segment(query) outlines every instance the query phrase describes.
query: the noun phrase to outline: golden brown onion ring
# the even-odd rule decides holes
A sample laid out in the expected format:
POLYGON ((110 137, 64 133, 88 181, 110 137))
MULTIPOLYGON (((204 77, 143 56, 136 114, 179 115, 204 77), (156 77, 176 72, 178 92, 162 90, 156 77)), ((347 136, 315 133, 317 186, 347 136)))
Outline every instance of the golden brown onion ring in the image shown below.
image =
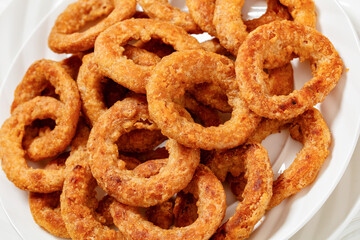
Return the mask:
POLYGON ((183 145, 194 148, 194 147, 208 150, 226 148, 231 148, 242 144, 260 121, 258 116, 249 111, 240 97, 239 92, 234 80, 234 73, 233 62, 224 56, 202 50, 186 50, 188 51, 176 52, 163 58, 161 62, 156 66, 147 86, 147 97, 149 104, 149 112, 151 117, 158 125, 164 135, 174 139, 183 145), (208 82, 219 85, 225 92, 228 98, 229 104, 233 109, 231 119, 221 125, 214 127, 204 127, 199 124, 194 123, 189 113, 178 103, 184 96, 185 90, 203 82, 208 82))
POLYGON ((261 116, 273 119, 289 119, 299 115, 316 104, 322 102, 329 93, 336 85, 340 78, 343 70, 343 63, 338 53, 330 41, 323 35, 312 28, 290 21, 281 21, 271 23, 260 27, 251 33, 247 39, 240 48, 236 63, 236 78, 240 88, 241 96, 247 103, 250 109, 261 116), (293 53, 299 56, 301 61, 309 58, 312 70, 313 78, 306 82, 300 90, 295 90, 288 95, 278 96, 270 96, 267 92, 264 84, 266 77, 262 69, 271 66, 275 67, 283 64, 286 59, 291 59, 293 53))
POLYGON ((48 44, 51 50, 57 53, 75 53, 88 50, 94 47, 95 41, 99 34, 112 25, 118 22, 131 17, 136 12, 136 0, 79 0, 78 1, 68 6, 58 17, 49 35, 48 44), (92 24, 94 26, 86 26, 92 24))
MULTIPOLYGON (((259 144, 252 144, 239 147, 243 153, 237 155, 238 161, 242 161, 245 169, 245 174, 244 176, 247 180, 246 186, 242 195, 243 199, 236 208, 235 213, 229 220, 220 227, 212 238, 213 239, 245 239, 249 237, 252 232, 255 225, 263 216, 272 196, 272 192, 273 174, 266 149, 259 144)), ((230 152, 234 150, 229 150, 230 152)))
POLYGON ((115 104, 105 113, 100 117, 98 121, 92 129, 88 143, 88 150, 90 154, 90 163, 92 172, 98 183, 107 193, 119 201, 134 206, 139 206, 148 207, 166 201, 183 188, 189 183, 200 160, 200 154, 198 149, 190 149, 183 146, 171 139, 167 141, 166 145, 169 151, 169 159, 166 165, 160 170, 159 174, 146 178, 137 175, 133 171, 126 170, 124 162, 118 158, 118 149, 115 142, 121 135, 134 129, 153 129, 158 127, 151 120, 148 115, 148 106, 145 99, 129 97, 115 104))
MULTIPOLYGON (((3 124, 0 130, 0 156, 2 160, 2 167, 8 178, 11 181, 20 189, 35 192, 39 192, 48 193, 61 190, 65 176, 64 175, 64 169, 35 169, 28 166, 26 160, 26 152, 22 146, 22 141, 25 131, 25 126, 30 125, 35 119, 53 119, 55 120, 64 118, 64 114, 60 110, 64 108, 64 104, 57 100, 51 97, 40 96, 32 99, 20 105, 15 109, 10 117, 3 124)), ((63 126, 58 124, 52 132, 58 132, 59 135, 63 134, 63 126)), ((52 140, 56 142, 56 137, 52 140)), ((49 141, 47 145, 52 144, 49 141)), ((61 121, 65 121, 68 119, 64 119, 61 121)))
POLYGON ((55 92, 59 97, 63 105, 63 106, 57 110, 62 112, 56 120, 56 128, 40 137, 36 137, 31 143, 26 150, 29 157, 33 160, 41 160, 47 158, 53 157, 62 152, 63 152, 70 143, 76 132, 76 128, 80 113, 81 104, 80 97, 76 83, 60 64, 60 63, 50 60, 38 60, 30 66, 21 82, 17 87, 15 91, 14 98, 11 108, 12 113, 20 105, 36 97, 41 95, 45 88, 51 85, 55 88, 55 92))

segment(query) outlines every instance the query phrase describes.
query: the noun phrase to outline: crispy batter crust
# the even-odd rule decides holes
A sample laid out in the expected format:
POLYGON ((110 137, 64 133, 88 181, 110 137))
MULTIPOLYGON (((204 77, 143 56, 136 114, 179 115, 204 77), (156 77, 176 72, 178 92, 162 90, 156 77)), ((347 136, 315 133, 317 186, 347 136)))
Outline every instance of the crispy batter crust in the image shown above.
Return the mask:
MULTIPOLYGON (((22 141, 25 131, 25 126, 30 124, 36 119, 45 119, 49 118, 54 119, 61 119, 65 117, 60 110, 65 106, 59 101, 50 97, 38 96, 18 106, 7 120, 3 124, 0 130, 0 152, 2 167, 8 178, 11 181, 20 189, 35 192, 39 192, 48 193, 61 190, 65 176, 64 175, 64 169, 52 170, 54 169, 34 169, 28 166, 25 158, 26 152, 22 146, 22 141)), ((57 125, 53 131, 63 133, 62 128, 65 126, 57 125)), ((59 140, 56 136, 47 142, 47 145, 52 145, 52 142, 59 140)))
POLYGON ((235 64, 236 68, 236 79, 239 85, 241 93, 241 97, 246 101, 250 109, 261 116, 274 119, 289 119, 299 115, 316 104, 322 102, 330 91, 335 87, 341 76, 343 69, 343 63, 338 53, 330 41, 323 35, 312 28, 290 21, 282 21, 271 23, 260 27, 251 33, 241 47, 235 64), (313 78, 306 82, 300 90, 295 90, 288 95, 280 96, 271 96, 265 92, 264 75, 263 68, 270 68, 283 65, 288 60, 292 58, 293 53, 299 55, 301 62, 305 59, 309 59, 312 67, 313 78))
POLYGON ((58 111, 62 111, 62 117, 60 114, 56 121, 57 127, 52 131, 50 131, 42 136, 34 139, 26 150, 29 157, 33 160, 41 160, 46 158, 53 157, 62 152, 70 143, 76 132, 76 128, 80 113, 81 104, 80 97, 76 83, 60 64, 60 63, 50 60, 43 59, 35 62, 30 66, 21 82, 17 87, 14 94, 14 100, 11 107, 12 114, 18 106, 41 94, 44 89, 51 85, 55 88, 55 92, 59 97, 63 105, 58 111))
POLYGON ((192 180, 184 190, 187 193, 192 193, 197 200, 198 212, 198 218, 191 225, 184 227, 174 227, 170 229, 161 229, 150 222, 143 219, 136 208, 124 205, 115 201, 111 207, 111 213, 114 219, 115 225, 128 237, 132 239, 209 239, 220 224, 225 214, 226 206, 225 193, 223 187, 220 182, 212 173, 208 168, 200 164, 197 169, 192 180))
POLYGON ((157 128, 156 124, 152 123, 148 115, 147 105, 145 99, 136 98, 127 98, 122 101, 118 102, 99 118, 99 120, 92 129, 88 143, 88 148, 90 155, 90 163, 92 171, 100 186, 109 194, 121 202, 130 205, 148 207, 165 201, 189 183, 200 160, 200 154, 198 149, 190 149, 181 145, 174 140, 170 139, 166 145, 169 151, 169 159, 167 163, 158 174, 148 178, 144 178, 131 171, 126 170, 122 160, 118 158, 118 150, 115 142, 121 135, 134 129, 149 128, 147 129, 157 128))
POLYGON ((68 6, 58 17, 49 35, 48 44, 51 50, 57 53, 75 53, 93 48, 96 39, 99 34, 107 28, 116 23, 125 19, 129 18, 135 14, 136 10, 136 0, 79 0, 78 1, 68 6), (82 30, 88 23, 99 21, 87 29, 82 30))

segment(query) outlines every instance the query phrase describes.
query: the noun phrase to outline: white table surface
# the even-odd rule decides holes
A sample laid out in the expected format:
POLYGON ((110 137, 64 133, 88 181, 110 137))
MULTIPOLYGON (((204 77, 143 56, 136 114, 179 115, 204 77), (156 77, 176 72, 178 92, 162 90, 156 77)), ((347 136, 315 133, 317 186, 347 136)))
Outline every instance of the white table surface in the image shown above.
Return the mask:
MULTIPOLYGON (((2 41, 5 44, 0 45, 0 82, 3 80, 18 50, 27 38, 32 32, 41 19, 61 0, 0 0, 0 30, 2 41), (6 38, 6 33, 10 32, 12 26, 11 22, 15 22, 22 21, 24 26, 24 31, 20 32, 12 31, 11 37, 6 38), (10 14, 14 8, 17 8, 17 15, 10 14), (29 12, 29 6, 39 6, 35 8, 33 7, 31 12, 29 12), (32 17, 28 17, 30 13, 32 17)), ((360 212, 353 212, 350 219, 346 219, 346 226, 342 227, 339 232, 331 233, 336 229, 327 229, 328 233, 322 235, 329 236, 333 239, 351 240, 360 239, 360 212)), ((0 239, 13 240, 19 240, 21 239, 11 224, 2 206, 0 206, 0 239)), ((350 18, 358 33, 360 36, 360 15, 358 12, 360 4, 357 0, 338 0, 350 18)), ((351 161, 359 160, 360 154, 360 141, 357 145, 354 155, 351 161)), ((303 228, 296 237, 296 239, 306 239, 302 233, 303 228)), ((322 215, 318 214, 313 217, 326 222, 326 219, 322 219, 322 215)), ((314 233, 315 239, 319 239, 314 233)))

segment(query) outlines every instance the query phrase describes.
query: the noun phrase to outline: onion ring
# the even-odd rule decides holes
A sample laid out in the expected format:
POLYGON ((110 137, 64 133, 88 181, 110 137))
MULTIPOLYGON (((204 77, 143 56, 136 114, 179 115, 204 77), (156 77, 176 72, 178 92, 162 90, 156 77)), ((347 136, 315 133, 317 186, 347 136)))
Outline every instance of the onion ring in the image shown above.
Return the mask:
POLYGON ((201 47, 198 41, 193 37, 187 34, 185 30, 170 23, 151 19, 132 19, 123 21, 110 27, 101 34, 99 36, 95 44, 95 58, 102 72, 108 77, 129 89, 138 93, 145 93, 145 86, 154 66, 143 66, 135 64, 132 60, 128 59, 122 54, 124 50, 122 46, 132 39, 141 40, 145 42, 149 41, 152 37, 162 39, 164 42, 173 46, 175 50, 200 49, 201 47))
POLYGON ((294 119, 286 120, 266 119, 264 118, 257 128, 249 138, 247 142, 256 143, 260 143, 269 135, 278 132, 283 129, 289 128, 291 137, 296 140, 302 143, 303 147, 289 167, 281 174, 279 176, 273 185, 273 196, 269 204, 268 209, 269 210, 279 204, 286 198, 296 193, 314 181, 324 161, 327 157, 329 153, 329 149, 331 142, 331 133, 321 113, 316 108, 311 108, 301 115, 294 119))
POLYGON ((146 239, 208 239, 214 233, 224 217, 226 207, 225 194, 224 190, 221 184, 208 168, 200 164, 197 169, 192 180, 184 190, 186 192, 192 193, 197 200, 198 210, 198 214, 199 216, 194 223, 186 227, 174 227, 170 229, 161 229, 150 222, 143 219, 136 208, 125 205, 118 202, 113 203, 110 210, 115 224, 124 235, 132 239, 140 239, 146 237, 146 239))
MULTIPOLYGON (((245 176, 247 182, 242 196, 244 200, 240 202, 236 208, 235 214, 225 223, 220 227, 212 238, 213 239, 245 239, 249 237, 255 225, 263 216, 272 196, 272 192, 273 174, 266 149, 259 144, 252 144, 248 145, 240 146, 241 155, 237 155, 238 161, 242 161, 245 168, 245 176)), ((229 150, 228 153, 230 153, 234 150, 229 150)))
POLYGON ((315 29, 289 21, 282 21, 280 22, 274 22, 260 27, 253 31, 240 48, 238 56, 235 64, 236 72, 236 78, 239 84, 242 98, 246 101, 250 109, 259 115, 269 118, 284 119, 289 119, 299 115, 316 104, 322 102, 328 93, 335 87, 341 76, 343 69, 343 63, 338 53, 329 40, 315 29), (296 90, 288 95, 282 96, 269 96, 264 90, 263 77, 265 73, 261 70, 268 65, 280 65, 284 63, 284 59, 289 59, 293 53, 300 56, 300 60, 306 59, 310 59, 313 76, 300 90, 296 90))
POLYGON ((170 138, 166 144, 170 153, 169 159, 166 166, 162 168, 160 173, 149 178, 145 178, 137 176, 132 171, 126 170, 122 160, 118 158, 118 151, 115 142, 121 135, 133 129, 151 128, 157 128, 156 124, 152 123, 148 115, 147 105, 145 99, 135 98, 127 98, 112 106, 109 110, 100 117, 98 121, 92 129, 88 143, 88 148, 90 155, 90 163, 92 172, 98 183, 107 193, 119 201, 129 205, 148 207, 165 201, 188 184, 200 160, 199 150, 186 148, 170 138))
POLYGON ((200 29, 193 20, 190 14, 181 11, 177 8, 170 5, 168 1, 156 0, 138 0, 139 5, 143 8, 144 12, 151 18, 168 22, 170 22, 185 29, 188 33, 200 33, 201 31, 200 29))
POLYGON ((57 53, 75 53, 88 50, 93 48, 95 41, 99 34, 112 25, 118 22, 131 17, 136 11, 136 0, 115 0, 111 1, 107 0, 78 0, 78 1, 68 6, 58 17, 49 35, 48 44, 51 50, 57 53), (99 21, 94 25, 83 31, 81 30, 89 23, 94 22, 95 21, 99 21))
MULTIPOLYGON (((8 178, 11 181, 19 188, 26 191, 48 193, 61 190, 64 179, 64 169, 52 170, 54 169, 35 169, 31 168, 27 165, 25 157, 26 153, 22 146, 22 141, 25 130, 25 126, 29 124, 36 119, 45 119, 49 118, 54 119, 62 119, 64 116, 60 110, 65 106, 61 102, 51 97, 40 96, 32 99, 20 105, 15 109, 10 117, 3 124, 0 130, 0 154, 2 161, 2 167, 8 178)), ((61 131, 62 126, 56 126, 53 131, 61 131)))
POLYGON ((231 148, 239 145, 245 141, 247 137, 255 128, 260 121, 257 115, 251 113, 241 100, 236 85, 234 85, 234 75, 233 62, 224 56, 202 50, 187 50, 189 51, 176 52, 164 58, 156 67, 147 85, 147 97, 149 105, 149 112, 151 117, 158 125, 164 135, 174 139, 185 146, 199 148, 207 150, 225 148, 231 148), (228 95, 229 105, 233 107, 232 118, 225 123, 216 127, 210 127, 206 128, 192 121, 191 116, 181 106, 173 101, 178 100, 182 98, 185 91, 195 85, 203 82, 212 82, 221 86, 228 95), (201 77, 197 76, 199 72, 203 73, 201 77))
POLYGON ((40 160, 56 156, 58 154, 64 151, 67 146, 69 145, 76 132, 76 128, 80 113, 81 103, 77 86, 75 82, 71 77, 61 66, 59 63, 49 60, 39 60, 30 66, 20 84, 16 87, 14 100, 11 107, 12 114, 16 108, 21 104, 37 96, 40 96, 43 90, 50 84, 55 87, 55 93, 59 94, 60 101, 65 104, 57 110, 62 112, 62 114, 57 116, 55 129, 42 136, 34 139, 26 150, 29 157, 33 160, 40 160))

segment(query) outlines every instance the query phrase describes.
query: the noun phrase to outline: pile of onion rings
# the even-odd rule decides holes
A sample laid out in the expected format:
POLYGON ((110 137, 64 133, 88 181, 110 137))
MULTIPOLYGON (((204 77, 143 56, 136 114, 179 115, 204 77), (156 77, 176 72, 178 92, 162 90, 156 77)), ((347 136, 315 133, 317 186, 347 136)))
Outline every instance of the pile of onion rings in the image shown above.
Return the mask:
POLYGON ((182 12, 164 0, 78 0, 68 6, 58 17, 49 35, 48 45, 55 53, 71 53, 71 56, 59 62, 43 58, 30 65, 15 92, 9 118, 0 127, 0 156, 2 168, 8 178, 17 188, 29 192, 29 206, 35 222, 54 236, 75 239, 244 239, 250 237, 256 225, 268 211, 313 182, 330 152, 331 133, 320 111, 315 108, 336 86, 342 74, 344 64, 331 41, 315 29, 316 21, 315 3, 311 0, 296 1, 268 0, 267 12, 258 19, 243 20, 240 12, 245 0, 186 0, 190 13, 182 12), (260 144, 266 137, 285 128, 289 128, 290 136, 304 145, 289 167, 275 180, 267 150, 260 144), (294 79, 291 60, 297 58, 309 60, 313 76, 300 90, 294 90, 294 79), (224 219, 226 210, 225 187, 227 181, 239 204, 230 219, 224 219), (214 38, 200 43, 193 33, 206 32, 214 38), (137 2, 144 11, 135 11, 137 2))

